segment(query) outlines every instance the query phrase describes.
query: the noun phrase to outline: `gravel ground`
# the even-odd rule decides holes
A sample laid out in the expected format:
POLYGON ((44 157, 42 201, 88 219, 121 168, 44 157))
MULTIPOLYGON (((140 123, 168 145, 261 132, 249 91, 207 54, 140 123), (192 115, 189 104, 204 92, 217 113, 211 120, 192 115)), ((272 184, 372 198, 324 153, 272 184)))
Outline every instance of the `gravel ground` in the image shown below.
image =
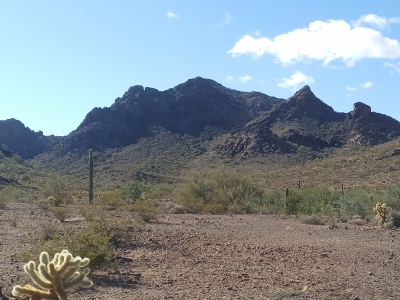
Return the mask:
MULTIPOLYGON (((302 224, 297 217, 262 215, 204 215, 173 214, 159 216, 157 221, 146 224, 145 228, 137 232, 130 246, 118 250, 119 267, 94 270, 89 276, 95 283, 91 289, 76 289, 69 292, 70 299, 218 299, 366 299, 400 299, 400 262, 400 231, 375 229, 370 225, 361 226, 339 223, 334 226, 319 226, 302 224)), ((54 217, 35 204, 25 203, 9 203, 0 217, 0 285, 5 295, 10 295, 13 285, 30 283, 23 269, 24 262, 14 255, 29 247, 24 242, 24 235, 41 222, 54 222, 54 217)), ((61 226, 81 226, 79 218, 74 221, 68 220, 61 226)))

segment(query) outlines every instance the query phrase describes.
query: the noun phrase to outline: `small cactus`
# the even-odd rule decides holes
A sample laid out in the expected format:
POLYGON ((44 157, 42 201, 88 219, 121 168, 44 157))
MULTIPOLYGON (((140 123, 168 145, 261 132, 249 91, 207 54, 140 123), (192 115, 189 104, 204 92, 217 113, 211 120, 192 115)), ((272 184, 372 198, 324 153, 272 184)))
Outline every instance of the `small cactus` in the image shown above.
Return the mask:
POLYGON ((89 267, 79 271, 79 269, 86 266, 90 263, 88 258, 83 259, 78 256, 74 258, 68 250, 64 250, 60 253, 56 253, 52 261, 50 261, 49 254, 43 251, 40 255, 40 263, 36 269, 35 262, 31 261, 24 265, 24 270, 30 277, 33 282, 41 288, 41 290, 28 284, 24 286, 15 285, 12 292, 13 296, 23 297, 27 297, 31 300, 40 300, 44 299, 55 300, 68 300, 67 295, 65 290, 69 288, 80 286, 86 288, 92 287, 93 283, 87 276, 90 272, 89 267))
POLYGON ((381 225, 383 226, 386 221, 388 213, 392 209, 385 204, 387 203, 383 203, 379 202, 375 205, 374 209, 377 213, 377 217, 378 215, 381 219, 381 225))

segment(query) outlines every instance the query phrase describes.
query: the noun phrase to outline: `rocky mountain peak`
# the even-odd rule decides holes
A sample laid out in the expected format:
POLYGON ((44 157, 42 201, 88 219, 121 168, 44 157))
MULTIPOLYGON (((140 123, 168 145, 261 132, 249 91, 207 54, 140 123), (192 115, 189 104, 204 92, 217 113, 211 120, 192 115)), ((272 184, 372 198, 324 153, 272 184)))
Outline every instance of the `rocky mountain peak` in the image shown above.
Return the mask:
POLYGON ((293 98, 303 99, 312 97, 315 98, 317 98, 316 97, 313 92, 312 92, 310 87, 307 85, 305 85, 305 86, 296 92, 292 97, 293 98))
POLYGON ((357 102, 353 104, 353 110, 351 113, 352 117, 358 119, 364 117, 366 117, 371 114, 371 107, 361 102, 357 102))

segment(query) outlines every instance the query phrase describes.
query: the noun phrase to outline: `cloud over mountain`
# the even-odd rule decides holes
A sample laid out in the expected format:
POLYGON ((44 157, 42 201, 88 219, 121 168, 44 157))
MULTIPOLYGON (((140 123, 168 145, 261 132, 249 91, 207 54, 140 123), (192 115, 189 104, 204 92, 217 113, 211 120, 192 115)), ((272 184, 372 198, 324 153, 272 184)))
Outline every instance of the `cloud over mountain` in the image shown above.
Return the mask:
POLYGON ((343 20, 313 21, 307 28, 296 29, 290 32, 279 35, 271 39, 266 37, 253 37, 249 35, 245 35, 237 41, 233 48, 227 52, 234 57, 242 55, 249 55, 255 58, 261 57, 265 55, 270 55, 275 57, 277 61, 283 64, 293 64, 305 61, 314 60, 322 61, 323 65, 329 65, 332 61, 339 60, 343 61, 346 66, 351 67, 358 61, 368 58, 389 59, 395 59, 400 57, 400 45, 398 40, 385 37, 380 30, 389 26, 389 24, 399 22, 398 18, 387 19, 376 15, 366 15, 351 24, 343 20), (364 25, 370 25, 375 28, 368 27, 364 25))

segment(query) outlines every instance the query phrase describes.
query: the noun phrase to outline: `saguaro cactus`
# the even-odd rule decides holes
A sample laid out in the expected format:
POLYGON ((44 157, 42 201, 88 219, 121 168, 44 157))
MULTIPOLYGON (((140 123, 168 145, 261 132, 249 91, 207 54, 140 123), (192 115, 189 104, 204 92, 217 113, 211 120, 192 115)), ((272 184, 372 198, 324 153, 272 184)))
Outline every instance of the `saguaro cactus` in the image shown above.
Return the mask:
POLYGON ((89 202, 91 203, 93 200, 93 152, 91 148, 89 151, 89 202))
POLYGON ((37 269, 34 261, 31 261, 24 265, 24 269, 34 283, 38 285, 41 289, 32 286, 28 284, 22 287, 18 285, 14 287, 12 292, 13 296, 23 297, 27 297, 32 300, 40 300, 44 299, 55 300, 68 300, 67 295, 65 290, 69 288, 80 286, 86 288, 93 286, 93 282, 86 277, 90 272, 89 268, 78 270, 82 267, 89 265, 89 258, 82 258, 78 256, 74 258, 68 250, 64 250, 60 253, 56 253, 52 261, 50 261, 49 254, 46 252, 42 252, 40 256, 40 263, 37 269))

